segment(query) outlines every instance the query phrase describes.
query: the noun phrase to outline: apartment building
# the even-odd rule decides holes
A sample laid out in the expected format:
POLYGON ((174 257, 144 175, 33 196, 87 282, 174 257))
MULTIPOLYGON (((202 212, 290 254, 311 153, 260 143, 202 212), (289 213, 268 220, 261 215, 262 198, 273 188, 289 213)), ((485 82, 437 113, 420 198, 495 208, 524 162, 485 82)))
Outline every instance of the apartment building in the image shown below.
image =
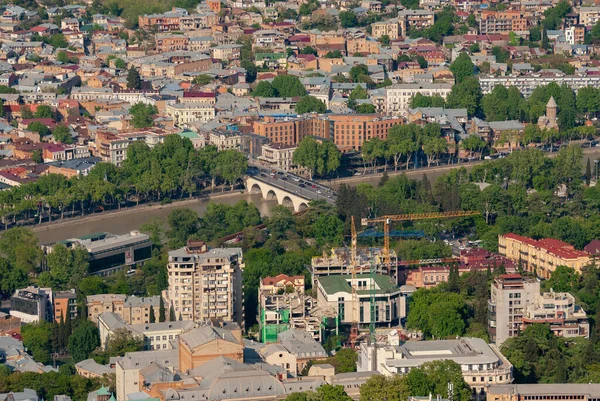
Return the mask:
POLYGON ((76 293, 74 289, 70 291, 59 291, 54 293, 54 302, 53 306, 54 312, 54 318, 55 322, 59 323, 62 321, 66 321, 68 315, 71 320, 74 320, 77 316, 77 298, 76 293))
POLYGON ((327 115, 331 122, 333 130, 333 141, 338 148, 343 151, 357 151, 361 149, 364 142, 376 137, 383 140, 387 139, 389 129, 398 124, 403 124, 404 120, 400 118, 379 115, 375 114, 361 115, 327 115))
POLYGON ((182 31, 192 31, 206 28, 210 28, 218 24, 219 20, 218 11, 216 12, 208 12, 196 13, 189 15, 180 17, 179 21, 180 27, 182 31))
POLYGON ((522 276, 518 274, 506 274, 496 277, 491 285, 491 293, 488 307, 489 311, 488 328, 490 340, 499 346, 509 338, 515 337, 528 326, 535 323, 548 324, 555 335, 565 337, 589 337, 589 323, 585 312, 580 306, 576 305, 574 297, 568 293, 547 292, 540 294, 540 281, 534 278, 522 276))
POLYGON ((510 32, 521 31, 527 31, 527 20, 521 11, 506 10, 506 11, 481 11, 480 30, 481 35, 498 34, 506 34, 510 32))
POLYGON ((581 7, 579 13, 579 23, 587 27, 590 27, 596 24, 600 18, 600 7, 596 6, 590 7, 581 7))
POLYGON ((277 118, 269 116, 265 116, 262 120, 255 121, 253 124, 253 131, 258 135, 268 138, 270 142, 283 145, 296 145, 306 136, 312 136, 326 139, 330 139, 330 131, 331 127, 330 122, 326 117, 319 116, 315 116, 291 118, 287 117, 283 118, 277 118))
POLYGON ((409 29, 412 28, 418 29, 418 30, 429 27, 433 25, 435 16, 433 11, 429 10, 403 10, 398 12, 398 20, 400 27, 400 35, 406 38, 409 29))
POLYGON ((387 344, 369 344, 365 342, 361 343, 357 365, 357 372, 377 371, 385 376, 392 376, 396 374, 406 374, 413 368, 434 360, 451 360, 460 365, 464 380, 471 388, 479 392, 494 384, 510 384, 513 380, 512 365, 500 352, 496 346, 492 344, 488 345, 484 340, 477 338, 458 338, 454 340, 422 341, 409 341, 400 346, 398 333, 394 330, 388 336, 387 344))
POLYGON ((537 240, 511 233, 499 236, 499 253, 511 260, 517 263, 521 263, 523 268, 531 272, 535 273, 541 278, 549 278, 557 266, 566 266, 574 269, 577 273, 581 273, 583 268, 591 263, 591 255, 584 251, 577 250, 571 245, 556 239, 548 238, 537 240))
POLYGON ((487 388, 486 395, 486 401, 530 401, 534 400, 539 401, 573 400, 582 401, 592 401, 600 399, 600 384, 586 383, 541 383, 539 384, 518 384, 492 385, 487 388))
POLYGON ((32 286, 22 289, 17 289, 10 299, 10 315, 19 319, 24 323, 36 323, 44 321, 51 321, 52 317, 52 313, 53 293, 51 288, 40 288, 32 286))
POLYGON ((197 322, 204 322, 214 319, 220 319, 226 321, 232 321, 242 324, 244 315, 243 308, 242 272, 243 268, 242 253, 241 248, 220 248, 210 249, 203 241, 189 241, 185 247, 169 252, 168 275, 169 286, 166 292, 167 304, 173 308, 175 315, 184 320, 191 320, 197 322))
POLYGON ((242 45, 238 44, 223 44, 210 49, 213 58, 219 60, 236 60, 240 58, 241 51, 242 45))
POLYGON ((207 55, 188 51, 176 51, 174 52, 167 52, 135 59, 131 61, 131 64, 138 69, 142 77, 166 76, 173 78, 183 76, 184 74, 205 71, 213 67, 213 62, 211 57, 207 55))
POLYGON ((542 70, 527 75, 511 76, 502 76, 480 75, 479 78, 480 85, 483 94, 488 94, 498 85, 508 87, 513 86, 517 87, 526 98, 530 96, 534 89, 540 86, 544 86, 555 81, 558 85, 566 85, 575 91, 587 86, 592 86, 596 87, 600 85, 600 76, 596 75, 582 73, 575 75, 567 75, 559 71, 550 71, 542 70))
POLYGON ((161 14, 157 14, 143 15, 138 16, 138 24, 140 28, 145 29, 154 29, 161 32, 170 31, 176 31, 180 29, 180 18, 185 15, 187 15, 187 11, 182 12, 175 10, 167 12, 161 14))
POLYGON ((158 53, 183 50, 187 50, 189 44, 190 38, 186 36, 166 33, 156 33, 156 45, 158 53))
POLYGON ((377 22, 372 24, 372 36, 376 38, 380 38, 385 35, 386 35, 392 40, 398 39, 400 31, 399 23, 397 19, 392 19, 392 20, 377 22))
POLYGON ((215 108, 212 104, 204 102, 184 102, 186 103, 167 104, 165 108, 165 113, 171 117, 175 126, 179 127, 183 127, 192 123, 197 122, 207 123, 215 118, 215 108))
POLYGON ((97 324, 99 315, 103 313, 113 313, 121 317, 126 324, 145 324, 150 323, 150 307, 154 310, 155 319, 158 320, 160 312, 160 296, 144 297, 128 296, 121 294, 98 294, 96 295, 87 296, 86 302, 88 313, 88 320, 97 324))
POLYGON ((585 40, 585 26, 581 25, 573 25, 564 29, 566 42, 572 45, 579 44, 583 44, 585 40))
POLYGON ((423 83, 419 84, 409 84, 404 83, 392 85, 386 89, 386 113, 395 115, 400 114, 407 114, 412 98, 418 93, 424 96, 433 96, 438 95, 445 99, 452 89, 452 84, 427 84, 423 83))

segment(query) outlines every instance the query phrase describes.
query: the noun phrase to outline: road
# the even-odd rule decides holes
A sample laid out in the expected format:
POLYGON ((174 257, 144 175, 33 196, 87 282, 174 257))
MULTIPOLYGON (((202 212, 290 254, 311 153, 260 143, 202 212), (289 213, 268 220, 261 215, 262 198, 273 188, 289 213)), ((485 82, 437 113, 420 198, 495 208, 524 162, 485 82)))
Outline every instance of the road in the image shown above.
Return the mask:
MULTIPOLYGON (((448 165, 435 166, 408 170, 400 169, 397 171, 388 168, 387 172, 390 177, 397 175, 406 174, 408 178, 415 179, 420 179, 425 173, 431 182, 435 182, 439 176, 447 173, 453 169, 457 168, 464 167, 468 170, 489 160, 476 160, 471 162, 448 165)), ((371 174, 347 177, 329 180, 322 180, 321 183, 337 190, 341 184, 345 184, 353 186, 362 183, 377 185, 382 176, 382 172, 377 174, 371 174)), ((600 159, 600 148, 595 147, 583 149, 584 157, 582 167, 584 173, 588 158, 592 166, 592 173, 594 166, 594 159, 600 159)), ((556 156, 556 152, 552 153, 548 153, 548 157, 552 158, 556 156)))
POLYGON ((336 193, 328 187, 316 181, 311 181, 293 174, 280 171, 270 171, 266 169, 260 169, 257 167, 250 167, 247 175, 254 177, 271 185, 306 198, 312 200, 324 200, 330 203, 335 203, 336 193))

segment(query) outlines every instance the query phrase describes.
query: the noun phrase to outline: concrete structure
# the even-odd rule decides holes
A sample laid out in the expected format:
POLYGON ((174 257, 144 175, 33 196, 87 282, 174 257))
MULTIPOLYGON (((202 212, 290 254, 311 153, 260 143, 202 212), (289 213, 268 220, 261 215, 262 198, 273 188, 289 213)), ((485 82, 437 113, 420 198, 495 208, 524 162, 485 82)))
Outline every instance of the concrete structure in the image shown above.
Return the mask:
POLYGON ((127 296, 123 294, 99 294, 87 296, 86 303, 88 315, 88 320, 89 320, 97 324, 99 316, 103 313, 115 313, 122 317, 124 304, 127 296))
POLYGON ((509 259, 522 264, 523 268, 531 272, 535 273, 542 278, 549 278, 557 266, 566 266, 574 269, 577 273, 581 274, 583 268, 591 263, 592 257, 586 252, 577 250, 571 245, 556 239, 548 238, 536 240, 511 233, 499 236, 499 253, 509 259))
POLYGON ((373 286, 376 295, 375 318, 376 326, 390 327, 399 325, 401 320, 406 317, 406 297, 391 277, 384 275, 375 275, 374 279, 370 274, 357 274, 354 282, 351 275, 334 275, 318 278, 317 283, 317 299, 318 305, 336 310, 340 323, 348 323, 356 322, 360 325, 369 325, 371 321, 371 308, 370 293, 373 286), (353 286, 356 293, 357 300, 353 300, 353 286))
POLYGON ((424 83, 420 84, 407 84, 403 83, 392 85, 386 89, 386 113, 396 115, 398 114, 403 115, 407 114, 412 98, 418 93, 424 96, 433 96, 438 95, 445 99, 452 89, 452 84, 428 84, 424 83))
POLYGON ((489 310, 488 329, 491 341, 494 341, 499 347, 507 338, 515 337, 529 325, 537 323, 548 324, 553 333, 566 338, 577 337, 589 338, 589 324, 586 313, 580 306, 576 305, 574 297, 568 293, 547 292, 540 294, 540 283, 538 279, 523 277, 518 274, 505 274, 495 278, 491 286, 491 294, 488 306, 489 310))
POLYGON ((400 27, 400 35, 406 38, 408 28, 414 28, 419 29, 426 28, 433 25, 435 16, 433 10, 403 10, 398 12, 398 20, 400 27))
POLYGON ((520 384, 492 385, 487 388, 486 397, 486 401, 528 401, 533 400, 544 401, 567 400, 590 401, 600 399, 600 384, 584 383, 542 383, 538 384, 520 384))
POLYGON ((150 241, 149 236, 138 231, 131 231, 129 234, 117 235, 105 232, 91 234, 77 238, 72 238, 55 243, 42 245, 42 249, 47 253, 52 252, 53 247, 57 244, 62 244, 70 248, 81 246, 88 252, 89 264, 89 272, 98 275, 104 275, 109 274, 121 269, 126 266, 134 266, 151 258, 151 252, 152 244, 150 241))
POLYGON ((494 384, 508 384, 512 382, 512 365, 500 352, 495 346, 486 344, 484 340, 477 338, 459 338, 455 340, 423 341, 409 341, 400 346, 398 333, 395 329, 390 334, 386 345, 361 344, 357 364, 357 372, 364 372, 374 370, 389 377, 395 374, 406 374, 413 368, 418 367, 427 362, 439 360, 452 360, 461 366, 463 377, 468 385, 475 390, 480 391, 494 384))
POLYGON ((579 11, 579 22, 585 26, 590 27, 596 24, 600 19, 600 7, 596 6, 591 7, 581 7, 579 11))
POLYGON ((206 322, 212 319, 220 319, 226 321, 234 321, 241 325, 244 319, 243 304, 242 276, 243 264, 241 248, 220 248, 210 249, 203 241, 188 241, 188 246, 169 252, 168 275, 169 287, 166 293, 166 304, 173 309, 176 316, 183 320, 190 320, 196 322, 206 322))
POLYGON ((51 288, 40 288, 31 286, 26 288, 16 290, 11 298, 10 315, 19 318, 24 323, 37 323, 41 321, 52 321, 52 312, 53 294, 51 288))

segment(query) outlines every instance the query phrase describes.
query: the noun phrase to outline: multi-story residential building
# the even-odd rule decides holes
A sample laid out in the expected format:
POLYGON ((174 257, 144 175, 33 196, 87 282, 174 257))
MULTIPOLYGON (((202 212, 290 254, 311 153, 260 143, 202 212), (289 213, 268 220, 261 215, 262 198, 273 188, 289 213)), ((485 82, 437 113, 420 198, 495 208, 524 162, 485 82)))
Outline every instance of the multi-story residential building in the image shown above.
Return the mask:
POLYGON ((510 384, 513 380, 512 365, 500 352, 496 346, 492 344, 488 345, 484 340, 477 338, 458 338, 454 340, 422 341, 409 341, 400 346, 398 331, 393 331, 388 336, 388 341, 386 345, 379 344, 375 345, 364 342, 360 345, 359 357, 357 363, 357 372, 377 371, 383 375, 406 374, 413 368, 434 360, 451 360, 460 365, 464 380, 473 390, 480 391, 494 384, 510 384))
POLYGON ((504 34, 517 31, 527 31, 527 20, 521 11, 505 10, 507 11, 482 11, 480 21, 480 32, 482 35, 497 34, 504 34))
POLYGON ((278 334, 278 342, 266 345, 260 352, 265 362, 272 365, 281 367, 286 370, 287 374, 292 377, 296 377, 300 374, 310 361, 316 361, 326 359, 328 355, 322 345, 318 342, 308 333, 304 331, 291 329, 284 331, 278 334))
POLYGON ((528 401, 532 400, 545 401, 565 400, 592 401, 600 399, 600 384, 586 383, 541 383, 537 384, 520 384, 492 385, 487 388, 486 397, 486 401, 528 401))
POLYGON ((589 323, 585 312, 575 302, 574 297, 568 293, 547 292, 540 294, 540 281, 534 278, 522 276, 518 274, 505 274, 496 277, 491 285, 491 293, 489 303, 489 310, 488 329, 491 340, 499 346, 509 338, 515 337, 529 325, 536 323, 547 324, 556 335, 564 337, 589 337, 589 323))
POLYGON ((242 134, 238 131, 215 130, 210 132, 209 137, 209 144, 216 147, 219 150, 229 150, 233 149, 238 150, 242 149, 243 143, 243 138, 242 134))
POLYGON ((53 296, 52 289, 48 288, 40 288, 31 286, 23 289, 17 289, 11 297, 10 315, 20 319, 24 323, 35 323, 52 320, 52 308, 53 296))
POLYGON ((596 6, 591 7, 581 7, 579 11, 579 23, 587 27, 590 27, 596 24, 600 18, 600 7, 596 6))
POLYGON ((507 87, 516 86, 525 97, 529 97, 535 88, 547 85, 552 82, 556 82, 559 85, 566 85, 575 91, 587 86, 592 86, 596 87, 600 85, 600 75, 582 73, 575 75, 567 75, 559 71, 554 70, 550 71, 544 70, 531 73, 527 75, 513 76, 502 76, 480 75, 479 80, 483 94, 488 94, 498 85, 507 87))
POLYGON ((392 40, 398 39, 399 35, 399 24, 397 19, 390 19, 392 20, 376 22, 372 24, 372 36, 376 38, 380 38, 384 35, 386 35, 392 40))
POLYGON ((573 25, 564 29, 566 42, 572 45, 579 44, 583 44, 585 39, 585 26, 581 25, 573 25))
POLYGON ((262 155, 258 157, 259 161, 270 169, 275 169, 285 171, 295 171, 299 170, 299 167, 293 164, 293 155, 298 146, 292 145, 282 145, 274 143, 276 144, 262 145, 262 155))
POLYGON ((173 118, 174 126, 183 127, 194 122, 200 122, 205 123, 215 119, 215 108, 212 104, 203 102, 195 103, 185 102, 187 103, 167 104, 165 110, 166 114, 173 118))
POLYGON ((161 53, 165 52, 169 52, 183 50, 188 50, 188 46, 190 39, 188 36, 165 33, 157 33, 156 36, 156 43, 157 51, 161 53))
POLYGON ((424 96, 433 96, 438 95, 445 99, 452 89, 452 84, 407 84, 404 83, 392 85, 386 89, 386 113, 395 115, 400 114, 407 114, 412 98, 418 93, 424 96))
POLYGON ((537 240, 511 233, 499 236, 499 253, 509 259, 521 264, 524 269, 537 274, 540 278, 549 278, 557 266, 566 266, 571 268, 581 274, 583 268, 591 263, 592 258, 590 254, 584 251, 577 250, 571 245, 556 239, 548 238, 537 240))
POLYGON ((179 51, 177 52, 168 52, 134 59, 130 63, 139 69, 140 75, 143 77, 165 76, 173 78, 184 76, 185 74, 205 71, 213 67, 213 61, 211 57, 205 54, 199 54, 195 52, 185 51, 179 51))
POLYGON ((306 136, 312 136, 326 139, 330 139, 330 130, 331 126, 329 120, 325 117, 316 116, 292 118, 277 118, 269 116, 254 122, 253 129, 255 134, 267 137, 270 142, 285 145, 296 145, 306 136))
POLYGON ((404 120, 400 118, 379 115, 375 114, 357 115, 352 115, 340 114, 338 115, 328 115, 333 131, 333 141, 338 148, 343 151, 357 151, 361 149, 364 142, 376 137, 383 140, 387 139, 389 129, 398 124, 403 124, 404 120))
POLYGON ((433 25, 435 16, 433 10, 403 10, 398 13, 398 20, 400 27, 400 32, 401 36, 406 37, 409 29, 414 28, 419 30, 433 25))
POLYGON ((155 29, 162 32, 167 31, 176 31, 180 29, 180 19, 188 14, 186 10, 182 9, 174 9, 171 11, 160 14, 140 15, 138 18, 139 27, 143 29, 155 29))
POLYGON ((70 291, 59 291, 54 293, 54 301, 53 305, 54 313, 54 320, 58 323, 66 321, 68 315, 71 320, 74 320, 77 316, 77 298, 76 293, 74 289, 70 291))
POLYGON ((123 294, 99 294, 87 296, 86 301, 88 316, 88 320, 89 320, 97 324, 99 316, 103 313, 114 313, 122 317, 124 304, 127 298, 127 296, 123 294))
POLYGON ((219 18, 218 14, 214 12, 207 12, 196 13, 189 15, 181 17, 179 21, 181 31, 191 31, 198 30, 215 26, 219 22, 219 18))
POLYGON ((211 48, 211 54, 214 59, 221 60, 227 60, 227 61, 240 59, 242 45, 238 44, 225 44, 217 46, 211 48))
POLYGON ((204 322, 214 319, 220 319, 226 321, 232 321, 242 324, 244 315, 243 310, 242 269, 243 270, 242 252, 241 248, 220 248, 210 249, 203 241, 189 241, 185 247, 169 252, 168 275, 169 287, 166 293, 167 303, 182 320, 191 320, 197 322, 204 322))
POLYGON ((160 312, 160 296, 141 297, 129 296, 126 300, 123 306, 123 312, 122 317, 125 323, 133 325, 136 324, 147 324, 151 322, 151 309, 152 309, 155 321, 158 321, 160 312))

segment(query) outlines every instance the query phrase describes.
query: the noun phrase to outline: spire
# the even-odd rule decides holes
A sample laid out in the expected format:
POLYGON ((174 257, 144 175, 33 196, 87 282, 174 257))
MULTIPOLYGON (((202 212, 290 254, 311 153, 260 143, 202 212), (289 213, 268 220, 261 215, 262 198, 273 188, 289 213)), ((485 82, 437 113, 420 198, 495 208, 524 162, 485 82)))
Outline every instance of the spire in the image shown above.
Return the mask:
POLYGON ((552 95, 547 104, 547 107, 556 108, 557 106, 557 105, 553 96, 552 95))

